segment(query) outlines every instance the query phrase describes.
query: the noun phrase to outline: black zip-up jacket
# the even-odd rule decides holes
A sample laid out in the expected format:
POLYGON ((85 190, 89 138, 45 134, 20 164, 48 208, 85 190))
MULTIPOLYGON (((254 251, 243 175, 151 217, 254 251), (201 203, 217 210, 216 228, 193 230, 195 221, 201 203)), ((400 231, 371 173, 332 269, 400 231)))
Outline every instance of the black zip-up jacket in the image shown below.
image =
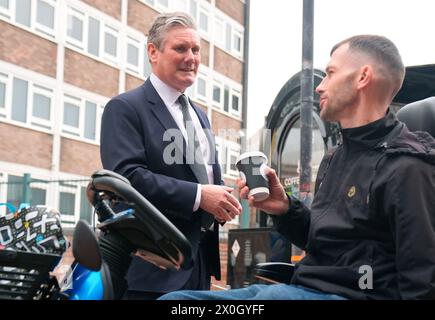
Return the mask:
POLYGON ((325 156, 319 169, 317 180, 318 188, 310 211, 296 199, 292 199, 288 213, 274 219, 278 231, 298 246, 306 250, 307 256, 296 266, 292 283, 353 299, 435 299, 435 140, 426 133, 411 133, 390 110, 384 118, 361 127, 342 130, 343 142, 334 152, 325 156))

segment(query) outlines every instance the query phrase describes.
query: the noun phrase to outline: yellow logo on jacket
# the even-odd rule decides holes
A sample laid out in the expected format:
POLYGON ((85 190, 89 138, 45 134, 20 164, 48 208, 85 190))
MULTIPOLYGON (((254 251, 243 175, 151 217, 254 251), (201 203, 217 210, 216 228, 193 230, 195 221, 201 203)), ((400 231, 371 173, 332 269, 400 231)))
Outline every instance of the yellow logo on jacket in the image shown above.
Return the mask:
POLYGON ((356 188, 355 186, 351 186, 349 190, 347 196, 348 194, 349 199, 350 198, 354 196, 355 196, 356 192, 356 188))

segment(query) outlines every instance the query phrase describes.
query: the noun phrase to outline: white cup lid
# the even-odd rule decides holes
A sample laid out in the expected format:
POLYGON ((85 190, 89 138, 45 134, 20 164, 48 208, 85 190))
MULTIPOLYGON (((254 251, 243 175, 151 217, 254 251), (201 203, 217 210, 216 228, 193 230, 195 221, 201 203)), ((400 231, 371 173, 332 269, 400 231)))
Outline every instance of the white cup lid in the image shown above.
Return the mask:
POLYGON ((236 163, 237 163, 242 160, 249 157, 255 157, 253 156, 260 157, 264 158, 266 165, 268 161, 268 159, 267 157, 263 152, 259 151, 249 151, 251 152, 246 152, 240 155, 239 156, 236 161, 236 163))

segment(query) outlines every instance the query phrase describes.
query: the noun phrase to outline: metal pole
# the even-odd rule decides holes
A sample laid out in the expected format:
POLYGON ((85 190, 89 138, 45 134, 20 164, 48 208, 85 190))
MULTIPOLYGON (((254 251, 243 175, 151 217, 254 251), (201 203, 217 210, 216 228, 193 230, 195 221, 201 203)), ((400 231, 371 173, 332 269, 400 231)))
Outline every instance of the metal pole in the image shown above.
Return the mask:
POLYGON ((243 55, 244 62, 243 67, 243 78, 242 107, 242 123, 241 128, 244 133, 241 137, 241 151, 243 152, 247 151, 247 119, 248 97, 248 90, 249 52, 249 47, 250 25, 250 0, 245 0, 244 17, 244 30, 243 55))
MULTIPOLYGON (((244 17, 244 26, 245 34, 244 32, 243 55, 244 60, 243 69, 243 81, 242 104, 242 123, 241 128, 242 132, 241 137, 241 152, 247 151, 247 123, 248 91, 249 49, 250 23, 250 0, 245 0, 244 17)), ((241 202, 243 210, 241 217, 241 228, 249 228, 251 217, 251 211, 247 201, 241 198, 241 202)))
POLYGON ((303 0, 303 35, 302 58, 301 91, 301 109, 300 113, 301 125, 301 138, 300 143, 301 147, 300 162, 300 188, 299 188, 302 200, 307 199, 308 201, 311 190, 311 178, 312 172, 311 168, 312 150, 312 120, 313 98, 313 46, 314 24, 314 0, 303 0))

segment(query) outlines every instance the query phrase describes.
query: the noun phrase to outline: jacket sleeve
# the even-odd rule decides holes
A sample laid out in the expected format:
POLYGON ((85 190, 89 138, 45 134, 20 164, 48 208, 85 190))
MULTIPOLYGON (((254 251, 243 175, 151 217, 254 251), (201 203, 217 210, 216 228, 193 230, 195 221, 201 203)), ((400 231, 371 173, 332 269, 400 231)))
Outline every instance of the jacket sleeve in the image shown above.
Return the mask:
POLYGON ((295 198, 288 196, 290 204, 288 211, 284 214, 279 216, 272 216, 277 230, 280 233, 285 237, 291 242, 300 248, 305 249, 307 244, 309 228, 310 226, 310 211, 302 202, 295 198))
POLYGON ((387 209, 396 249, 396 265, 398 273, 398 281, 399 291, 402 299, 435 299, 435 170, 434 166, 415 158, 410 162, 402 156, 402 163, 392 176, 392 181, 387 188, 385 200, 388 204, 387 209))
POLYGON ((102 163, 104 168, 114 171, 124 176, 129 179, 135 189, 136 189, 158 208, 168 214, 187 219, 192 217, 192 211, 196 196, 198 185, 194 183, 155 173, 148 169, 147 151, 145 144, 145 139, 153 139, 145 135, 150 131, 144 130, 141 118, 137 113, 136 109, 126 100, 118 98, 113 98, 106 106, 102 117, 100 150, 102 163))

